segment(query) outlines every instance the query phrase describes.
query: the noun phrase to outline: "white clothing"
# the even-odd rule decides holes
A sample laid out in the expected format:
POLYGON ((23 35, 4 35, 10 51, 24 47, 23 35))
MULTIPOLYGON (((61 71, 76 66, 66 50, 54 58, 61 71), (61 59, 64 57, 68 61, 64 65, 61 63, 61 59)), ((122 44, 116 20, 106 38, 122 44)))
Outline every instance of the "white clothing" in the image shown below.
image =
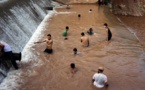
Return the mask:
POLYGON ((105 84, 107 81, 107 76, 101 73, 96 73, 95 75, 94 73, 93 79, 95 80, 93 84, 98 88, 103 88, 105 84))
POLYGON ((7 52, 12 51, 11 47, 6 43, 4 42, 0 42, 0 43, 4 45, 4 52, 7 52))

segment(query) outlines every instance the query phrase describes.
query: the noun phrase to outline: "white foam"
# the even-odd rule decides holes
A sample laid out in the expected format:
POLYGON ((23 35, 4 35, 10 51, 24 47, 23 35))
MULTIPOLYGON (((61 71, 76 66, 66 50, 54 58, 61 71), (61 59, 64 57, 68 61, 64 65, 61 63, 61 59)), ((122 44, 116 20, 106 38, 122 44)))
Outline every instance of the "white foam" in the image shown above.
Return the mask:
POLYGON ((77 12, 59 12, 56 14, 68 14, 75 13, 77 12))
MULTIPOLYGON (((41 60, 39 59, 38 61, 37 58, 40 54, 39 51, 38 53, 37 51, 35 56, 32 51, 36 50, 35 49, 31 47, 34 46, 34 42, 39 40, 40 39, 44 36, 42 33, 42 32, 46 30, 45 27, 47 24, 48 26, 48 21, 51 16, 57 12, 55 11, 49 11, 49 13, 44 19, 38 27, 37 29, 29 41, 24 48, 22 52, 22 59, 21 63, 22 65, 24 64, 28 64, 29 62, 33 62, 33 65, 32 63, 31 68, 34 68, 35 66, 39 66, 43 64, 41 60)), ((28 70, 30 69, 24 71, 24 70, 20 68, 19 70, 10 70, 10 71, 7 76, 0 85, 0 90, 18 90, 18 89, 23 82, 24 84, 23 80, 24 74, 29 75, 31 75, 31 72, 34 72, 33 69, 28 70)))

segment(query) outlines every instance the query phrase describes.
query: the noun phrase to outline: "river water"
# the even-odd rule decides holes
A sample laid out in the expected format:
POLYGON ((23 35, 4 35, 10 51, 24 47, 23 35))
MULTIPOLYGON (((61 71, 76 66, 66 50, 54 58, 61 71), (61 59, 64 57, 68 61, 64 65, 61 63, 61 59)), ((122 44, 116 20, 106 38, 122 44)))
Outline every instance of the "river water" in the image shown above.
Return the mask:
POLYGON ((85 4, 79 5, 71 5, 71 9, 67 10, 64 8, 57 8, 57 13, 51 18, 47 21, 48 25, 44 27, 45 31, 42 33, 42 37, 39 40, 44 38, 48 33, 52 33, 52 38, 54 41, 53 50, 54 48, 54 54, 50 55, 44 54, 43 51, 45 48, 45 44, 40 44, 30 47, 35 49, 33 53, 38 56, 34 61, 41 62, 41 66, 36 68, 32 70, 31 74, 27 75, 26 82, 22 85, 21 89, 24 90, 37 90, 35 89, 44 90, 98 90, 92 86, 91 80, 94 73, 96 73, 99 66, 103 66, 105 69, 105 73, 108 77, 108 82, 110 85, 107 90, 144 90, 145 86, 144 87, 145 81, 144 82, 145 77, 144 74, 145 64, 144 59, 145 61, 145 56, 143 48, 144 48, 139 42, 136 36, 131 31, 128 27, 121 22, 107 9, 104 6, 100 7, 94 4, 90 5, 85 4), (85 48, 81 46, 80 39, 80 32, 86 32, 91 26, 94 30, 95 34, 93 36, 89 36, 90 40, 90 47, 85 48), (104 22, 108 23, 111 30, 113 34, 113 38, 109 43, 105 39, 106 34, 103 26, 104 22), (69 66, 71 62, 75 63, 77 68, 78 68, 78 72, 72 77, 69 66), (67 24, 70 28, 68 35, 68 40, 65 41, 61 35, 64 29, 67 24), (74 47, 78 48, 80 54, 75 56, 71 54, 74 47), (81 18, 79 20, 77 16, 79 14, 81 14, 81 18), (92 12, 88 11, 92 8, 92 12))
POLYGON ((8 78, 4 81, 10 80, 6 83, 2 83, 0 89, 15 90, 15 89, 26 90, 98 90, 91 84, 92 76, 96 73, 99 66, 103 66, 105 69, 104 74, 108 75, 108 82, 110 86, 107 90, 144 90, 145 86, 144 87, 145 81, 145 58, 144 47, 140 44, 138 40, 130 30, 121 22, 107 9, 103 6, 99 7, 94 4, 80 4, 78 5, 71 5, 71 9, 67 11, 64 7, 57 8, 52 18, 48 15, 38 28, 26 46, 23 51, 23 59, 20 65, 20 70, 16 71, 12 71, 8 78), (49 33, 50 33, 54 42, 53 46, 54 52, 52 55, 48 55, 42 52, 45 48, 45 44, 38 44, 36 45, 32 42, 43 39, 49 33), (80 32, 86 32, 91 26, 95 32, 93 36, 89 36, 90 40, 90 47, 82 47, 80 40, 80 32), (112 40, 108 43, 105 39, 106 33, 103 24, 107 22, 113 34, 112 40), (61 35, 66 25, 70 27, 68 35, 68 40, 64 40, 64 39, 61 35), (72 76, 69 66, 72 62, 76 64, 78 71, 72 76), (78 48, 80 54, 75 56, 71 54, 74 47, 78 48), (81 14, 81 18, 79 20, 77 16, 79 14, 81 14), (88 11, 92 8, 92 12, 88 11))

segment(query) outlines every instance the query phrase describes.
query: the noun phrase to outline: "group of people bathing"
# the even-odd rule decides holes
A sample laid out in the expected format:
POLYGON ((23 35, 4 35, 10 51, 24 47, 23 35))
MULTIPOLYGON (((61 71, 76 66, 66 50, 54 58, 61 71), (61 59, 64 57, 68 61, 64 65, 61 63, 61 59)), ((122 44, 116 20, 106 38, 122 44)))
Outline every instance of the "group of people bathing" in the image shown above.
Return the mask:
MULTIPOLYGON (((108 87, 107 80, 107 76, 103 74, 104 69, 103 67, 99 67, 98 69, 98 73, 94 74, 92 81, 95 86, 99 88, 108 87)), ((9 45, 6 43, 1 41, 0 44, 0 49, 5 53, 3 54, 10 58, 11 61, 13 66, 14 66, 15 69, 18 69, 18 66, 15 60, 14 59, 10 45, 9 45)), ((52 44, 53 46, 53 41, 51 37, 51 34, 48 34, 46 39, 40 41, 34 42, 34 44, 46 42, 46 49, 43 51, 49 54, 52 54, 53 53, 52 44)), ((89 47, 90 43, 89 42, 89 37, 87 35, 86 36, 84 32, 82 32, 81 35, 82 36, 80 42, 81 40, 82 45, 85 47, 89 47)), ((107 23, 104 23, 104 26, 106 30, 107 35, 106 38, 107 41, 110 41, 112 37, 112 34, 109 28, 107 23)), ((63 33, 62 32, 62 36, 66 37, 63 39, 65 40, 69 39, 67 37, 69 28, 67 25, 63 33)), ((72 68, 72 73, 75 73, 77 71, 76 68, 75 63, 71 63, 70 66, 71 70, 72 68)), ((92 28, 90 28, 87 32, 88 35, 93 35, 94 33, 92 28)), ((73 50, 73 54, 75 55, 79 53, 77 50, 77 48, 74 48, 73 50)), ((78 15, 79 19, 81 17, 80 14, 78 15)))
MULTIPOLYGON (((101 88, 108 87, 107 78, 107 76, 103 74, 104 69, 103 67, 99 67, 98 70, 98 72, 94 74, 93 78, 92 79, 93 84, 98 88, 101 88)), ((51 38, 51 34, 48 34, 46 39, 36 42, 35 41, 35 45, 37 43, 41 43, 46 42, 46 49, 43 51, 49 54, 52 54, 53 52, 52 46, 53 44, 53 40, 51 38)), ((89 47, 90 43, 89 42, 89 37, 87 35, 86 36, 84 32, 82 32, 81 35, 82 36, 80 42, 81 40, 82 45, 85 47, 89 47)), ((109 28, 107 23, 104 23, 104 26, 106 30, 107 35, 106 38, 107 41, 110 41, 112 37, 112 34, 109 28)), ((65 40, 69 39, 67 37, 69 28, 67 25, 63 33, 62 32, 62 36, 64 36, 64 40, 65 40)), ((70 66, 72 73, 75 73, 77 70, 75 64, 76 63, 71 63, 70 66)), ((87 32, 87 34, 92 35, 94 34, 93 30, 91 27, 87 32)), ((77 49, 78 48, 74 48, 73 50, 73 54, 76 55, 79 53, 77 49)))

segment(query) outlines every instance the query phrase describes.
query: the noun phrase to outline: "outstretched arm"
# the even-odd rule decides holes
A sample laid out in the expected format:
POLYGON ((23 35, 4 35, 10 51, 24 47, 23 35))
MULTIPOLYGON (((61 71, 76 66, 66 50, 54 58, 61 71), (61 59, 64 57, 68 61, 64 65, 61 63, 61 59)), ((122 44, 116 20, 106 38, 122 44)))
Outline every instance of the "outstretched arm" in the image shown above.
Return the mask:
POLYGON ((44 40, 38 41, 33 43, 36 44, 37 43, 41 43, 46 42, 45 38, 44 40))

